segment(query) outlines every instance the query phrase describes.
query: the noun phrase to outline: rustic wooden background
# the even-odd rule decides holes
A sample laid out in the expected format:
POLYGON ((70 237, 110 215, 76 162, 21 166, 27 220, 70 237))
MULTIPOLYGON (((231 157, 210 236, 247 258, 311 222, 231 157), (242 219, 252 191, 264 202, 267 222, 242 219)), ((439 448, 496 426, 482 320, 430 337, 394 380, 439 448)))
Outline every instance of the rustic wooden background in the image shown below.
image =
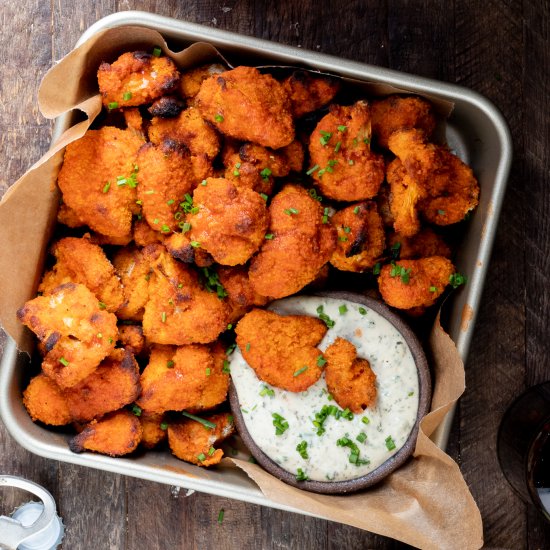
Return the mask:
MULTIPOLYGON (((74 45, 80 34, 97 19, 117 11, 139 9, 177 18, 467 86, 487 96, 501 109, 511 128, 515 146, 514 163, 467 369, 467 386, 453 428, 449 452, 458 462, 483 515, 486 548, 550 548, 550 527, 512 493, 499 470, 495 451, 497 426, 508 403, 527 386, 549 379, 550 239, 550 108, 550 3, 544 1, 448 0, 324 2, 320 0, 281 0, 275 3, 250 0, 77 0, 2 0, 0 44, 0 123, 1 193, 48 149, 52 125, 37 111, 36 94, 41 76, 74 45)), ((403 548, 402 544, 346 526, 198 493, 188 496, 166 486, 53 462, 31 455, 16 444, 0 424, 0 473, 26 476, 51 490, 68 527, 64 549, 154 549, 161 548, 318 549, 403 548), (216 523, 220 508, 226 510, 223 524, 216 523)))

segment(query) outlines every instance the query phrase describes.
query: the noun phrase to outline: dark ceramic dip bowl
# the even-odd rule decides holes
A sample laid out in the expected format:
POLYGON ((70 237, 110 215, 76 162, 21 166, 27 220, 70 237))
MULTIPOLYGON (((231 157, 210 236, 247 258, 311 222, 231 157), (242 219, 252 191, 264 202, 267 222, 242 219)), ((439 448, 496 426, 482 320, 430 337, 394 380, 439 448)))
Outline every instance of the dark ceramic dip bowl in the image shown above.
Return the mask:
POLYGON ((412 454, 415 447, 420 421, 429 411, 431 400, 431 378, 428 363, 420 342, 410 328, 400 317, 381 302, 369 297, 356 293, 335 291, 309 294, 314 297, 343 300, 367 307, 374 311, 391 323, 401 335, 411 351, 417 369, 419 389, 417 416, 412 429, 405 443, 398 451, 379 466, 367 474, 353 479, 336 481, 319 481, 313 480, 297 481, 295 474, 286 470, 270 458, 256 443, 246 427, 237 392, 232 381, 229 391, 229 399, 236 426, 240 436, 254 458, 264 469, 277 478, 288 484, 301 489, 317 493, 332 494, 350 493, 365 489, 378 483, 406 462, 412 454))

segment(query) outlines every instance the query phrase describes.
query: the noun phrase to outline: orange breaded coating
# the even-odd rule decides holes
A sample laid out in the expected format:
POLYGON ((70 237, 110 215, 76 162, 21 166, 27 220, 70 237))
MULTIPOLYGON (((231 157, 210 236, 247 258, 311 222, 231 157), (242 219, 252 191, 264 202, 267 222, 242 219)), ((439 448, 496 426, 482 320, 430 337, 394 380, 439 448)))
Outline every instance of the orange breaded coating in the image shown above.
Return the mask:
POLYGON ((213 64, 202 65, 193 69, 187 70, 182 72, 179 87, 180 94, 184 98, 194 98, 199 92, 202 82, 211 76, 220 74, 228 70, 225 66, 218 63, 211 63, 213 64))
POLYGON ((184 196, 192 190, 196 183, 190 158, 185 149, 170 141, 165 141, 158 147, 150 143, 145 145, 139 150, 137 160, 140 168, 139 175, 138 197, 142 205, 142 210, 144 218, 151 227, 165 234, 178 230, 179 221, 176 216, 184 196))
POLYGON ((339 270, 356 272, 360 272, 373 267, 382 255, 385 248, 385 235, 382 220, 378 212, 377 206, 374 201, 366 201, 349 206, 339 211, 331 217, 331 222, 336 228, 338 232, 338 241, 336 249, 329 262, 339 270))
POLYGON ((121 281, 115 273, 114 268, 101 247, 90 242, 89 238, 79 238, 67 237, 57 241, 50 250, 57 260, 53 268, 46 272, 39 286, 37 291, 47 294, 60 285, 69 282, 82 284, 94 293, 98 300, 104 304, 108 312, 114 312, 123 304, 123 293, 121 281))
POLYGON ((172 233, 165 241, 165 246, 169 253, 175 258, 185 263, 194 263, 199 267, 210 267, 214 262, 214 260, 210 254, 203 248, 194 246, 191 244, 191 240, 188 229, 185 233, 172 233))
POLYGON ((168 424, 164 421, 164 414, 150 414, 144 411, 138 416, 142 427, 142 438, 140 444, 143 447, 147 449, 152 449, 167 438, 167 428, 168 424))
MULTIPOLYGON (((142 321, 144 309, 149 297, 149 280, 152 269, 150 264, 150 260, 143 250, 132 247, 125 247, 118 250, 113 258, 113 264, 117 274, 121 279, 123 287, 124 302, 117 312, 117 316, 121 319, 127 320, 142 321)), ((151 245, 156 251, 156 245, 151 245)))
POLYGON ((340 81, 335 78, 325 75, 316 74, 309 71, 301 70, 296 70, 292 74, 283 81, 283 85, 290 99, 292 112, 295 118, 299 118, 306 114, 317 110, 331 102, 340 89, 340 81))
POLYGON ((123 348, 132 352, 134 355, 139 356, 147 349, 142 327, 139 325, 133 325, 123 324, 119 326, 119 332, 118 341, 123 348))
POLYGON ((32 378, 23 394, 23 403, 33 421, 39 421, 45 424, 57 426, 61 426, 71 423, 72 417, 66 400, 62 391, 52 379, 42 373, 32 378))
POLYGON ((391 134, 398 130, 412 128, 420 128, 428 137, 433 133, 436 123, 431 104, 425 99, 418 97, 405 97, 393 95, 380 100, 373 101, 371 105, 372 127, 373 136, 376 141, 381 147, 388 148, 388 141, 391 134))
POLYGON ((161 233, 158 229, 154 229, 143 219, 135 220, 133 226, 133 239, 136 245, 142 247, 157 243, 163 243, 169 233, 161 233))
POLYGON ((70 208, 63 202, 59 207, 57 215, 57 222, 71 228, 75 228, 84 226, 85 224, 79 217, 74 210, 70 208))
POLYGON ((269 302, 269 298, 260 295, 253 288, 248 275, 248 269, 243 266, 236 267, 218 267, 217 274, 220 282, 224 290, 227 294, 227 304, 230 310, 230 322, 234 323, 255 306, 264 306, 269 302))
POLYGON ((72 387, 84 379, 96 369, 104 358, 111 353, 114 348, 117 336, 116 318, 113 314, 101 309, 97 299, 84 285, 72 283, 64 283, 45 296, 39 296, 27 302, 17 313, 19 320, 34 332, 42 344, 46 353, 42 365, 43 372, 63 388, 72 387))
POLYGON ((442 256, 451 259, 451 249, 440 235, 436 233, 430 228, 424 228, 412 237, 406 237, 397 233, 391 233, 388 237, 388 245, 392 248, 399 248, 399 259, 415 259, 432 256, 442 256))
POLYGON ((58 184, 66 204, 83 223, 104 236, 130 240, 132 215, 138 212, 136 187, 138 178, 135 172, 137 151, 144 142, 131 131, 110 127, 104 127, 98 130, 89 130, 83 137, 68 145, 65 151, 64 161, 58 176, 58 184))
POLYGON ((68 442, 72 452, 79 453, 87 450, 108 455, 113 457, 126 455, 134 451, 140 443, 142 435, 142 429, 140 421, 132 412, 123 409, 109 414, 98 420, 93 420, 77 435, 68 442))
POLYGON ((143 330, 147 339, 150 343, 181 345, 213 342, 227 326, 229 313, 226 304, 213 293, 200 287, 198 275, 195 271, 174 259, 169 254, 162 246, 153 251, 147 246, 146 250, 151 259, 153 269, 149 283, 149 297, 143 317, 143 330))
POLYGON ((138 396, 141 390, 139 382, 139 368, 131 351, 122 349, 115 349, 99 366, 92 374, 75 386, 64 390, 64 395, 71 415, 74 421, 81 422, 88 422, 109 412, 115 411, 133 402, 138 396))
MULTIPOLYGON (((177 347, 171 346, 157 346, 153 347, 148 364, 141 376, 142 393, 137 402, 140 407, 149 413, 162 413, 169 410, 200 409, 204 393, 208 391, 208 386, 213 375, 215 380, 218 374, 228 379, 228 375, 221 372, 221 368, 217 369, 214 359, 208 346, 197 344, 177 347)), ((225 399, 225 393, 223 393, 220 400, 217 405, 225 399)))
POLYGON ((237 186, 233 183, 223 178, 208 178, 205 185, 198 185, 193 194, 193 206, 198 208, 198 212, 189 214, 186 219, 192 225, 189 234, 191 240, 210 253, 216 262, 225 265, 233 265, 244 264, 259 248, 263 241, 268 225, 268 216, 266 202, 259 194, 249 189, 237 186))
POLYGON ((327 328, 323 321, 313 317, 294 315, 282 316, 270 311, 254 309, 243 317, 236 326, 236 341, 244 358, 260 379, 273 386, 293 392, 303 392, 320 378, 322 371, 317 362, 321 353, 317 346, 327 332, 327 328))
POLYGON ((376 195, 384 179, 385 167, 383 157, 372 152, 370 147, 371 131, 371 123, 369 105, 364 101, 359 101, 351 106, 331 105, 329 114, 322 118, 311 135, 309 145, 311 167, 309 171, 314 179, 322 194, 331 199, 342 201, 355 201, 369 199, 376 195))
POLYGON ((290 109, 290 101, 284 87, 270 75, 261 74, 256 68, 241 66, 204 80, 195 99, 196 105, 204 118, 212 123, 222 134, 244 141, 250 141, 276 150, 291 143, 294 138, 294 124, 290 109))
POLYGON ((133 108, 124 109, 123 112, 124 119, 128 129, 136 134, 140 138, 145 141, 145 130, 144 121, 139 108, 135 107, 133 108))
POLYGON ((454 267, 449 259, 438 256, 434 256, 415 260, 400 260, 391 265, 385 265, 382 269, 378 280, 379 290, 385 302, 389 305, 399 309, 424 308, 433 305, 449 283, 449 279, 454 272, 454 267))
POLYGON ((207 373, 208 381, 195 405, 187 408, 188 412, 198 412, 214 408, 222 403, 226 400, 230 381, 226 349, 218 340, 211 348, 211 356, 213 360, 213 366, 207 373))
POLYGON ((229 148, 225 153, 223 159, 226 168, 225 177, 239 186, 247 187, 259 193, 271 195, 274 183, 274 178, 285 177, 292 171, 297 172, 301 171, 304 159, 303 145, 295 139, 291 144, 276 151, 251 143, 243 144, 238 150, 229 148))
POLYGON ((142 51, 123 53, 116 61, 111 64, 105 62, 100 65, 97 75, 100 92, 102 96, 103 105, 110 108, 139 106, 148 103, 161 96, 169 93, 177 87, 180 77, 179 73, 175 64, 168 56, 155 56, 142 51))
POLYGON ((228 413, 220 413, 204 418, 207 422, 212 423, 215 427, 210 428, 195 420, 187 419, 168 424, 168 440, 170 448, 173 454, 180 459, 201 466, 207 467, 220 463, 224 453, 222 449, 215 449, 214 446, 228 437, 234 432, 234 426, 232 418, 228 413))
POLYGON ((296 185, 286 185, 273 199, 269 208, 270 224, 267 236, 259 252, 251 261, 249 272, 250 283, 258 294, 275 298, 281 298, 296 293, 316 278, 319 272, 332 255, 336 247, 337 238, 335 229, 327 220, 324 224, 323 207, 311 197, 305 189, 296 185))
POLYGON ((356 348, 351 342, 338 337, 324 352, 324 357, 327 362, 325 368, 325 378, 329 392, 341 408, 350 410, 356 414, 362 413, 365 408, 373 406, 377 398, 376 376, 372 370, 368 361, 357 357, 356 348))

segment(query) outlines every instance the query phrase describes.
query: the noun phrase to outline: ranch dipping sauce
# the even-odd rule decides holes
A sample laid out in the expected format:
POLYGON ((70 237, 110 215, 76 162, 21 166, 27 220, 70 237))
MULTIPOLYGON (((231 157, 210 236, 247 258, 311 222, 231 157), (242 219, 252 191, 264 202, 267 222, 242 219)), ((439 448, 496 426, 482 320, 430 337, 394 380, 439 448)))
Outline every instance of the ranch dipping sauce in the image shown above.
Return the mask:
POLYGON ((297 480, 306 479, 325 482, 348 480, 363 476, 374 470, 397 452, 405 444, 417 418, 419 395, 418 373, 412 354, 403 336, 390 322, 367 306, 339 299, 320 297, 294 297, 277 301, 268 308, 282 315, 307 315, 335 322, 318 346, 323 352, 338 336, 348 340, 357 348, 357 357, 367 359, 376 376, 377 399, 374 407, 369 407, 359 414, 343 411, 328 393, 324 375, 304 392, 294 393, 271 386, 260 380, 246 362, 237 347, 230 357, 231 377, 237 393, 244 422, 251 437, 264 453, 285 470, 297 476, 297 480))

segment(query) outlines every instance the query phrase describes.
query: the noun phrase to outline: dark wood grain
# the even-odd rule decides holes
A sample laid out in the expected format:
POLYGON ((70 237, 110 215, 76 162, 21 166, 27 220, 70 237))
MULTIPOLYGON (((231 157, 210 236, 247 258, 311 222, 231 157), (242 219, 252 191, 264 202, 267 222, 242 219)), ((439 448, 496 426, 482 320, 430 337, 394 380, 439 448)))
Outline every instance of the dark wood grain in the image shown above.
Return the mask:
MULTIPOLYGON (((484 94, 497 105, 509 123, 514 140, 514 163, 467 368, 467 387, 453 425, 449 452, 458 462, 480 508, 488 548, 550 548, 550 526, 514 495, 502 475, 496 457, 496 435, 500 419, 509 402, 529 385, 550 379, 550 313, 550 193, 548 183, 550 171, 550 12, 545 0, 516 2, 471 0, 440 2, 436 0, 322 2, 300 0, 273 2, 226 0, 177 0, 5 1, 0 4, 3 31, 0 36, 0 147, 2 162, 0 195, 48 148, 52 125, 37 112, 36 95, 39 79, 51 65, 71 50, 81 33, 97 19, 119 10, 139 9, 262 38, 460 84, 484 94)), ((96 471, 42 459, 23 450, 0 424, 0 472, 28 477, 51 490, 68 527, 64 548, 160 549, 249 549, 316 549, 405 548, 403 544, 347 526, 218 497, 96 471), (225 510, 223 523, 218 523, 219 510, 225 510)), ((19 503, 20 493, 15 492, 0 498, 0 514, 19 503)))

